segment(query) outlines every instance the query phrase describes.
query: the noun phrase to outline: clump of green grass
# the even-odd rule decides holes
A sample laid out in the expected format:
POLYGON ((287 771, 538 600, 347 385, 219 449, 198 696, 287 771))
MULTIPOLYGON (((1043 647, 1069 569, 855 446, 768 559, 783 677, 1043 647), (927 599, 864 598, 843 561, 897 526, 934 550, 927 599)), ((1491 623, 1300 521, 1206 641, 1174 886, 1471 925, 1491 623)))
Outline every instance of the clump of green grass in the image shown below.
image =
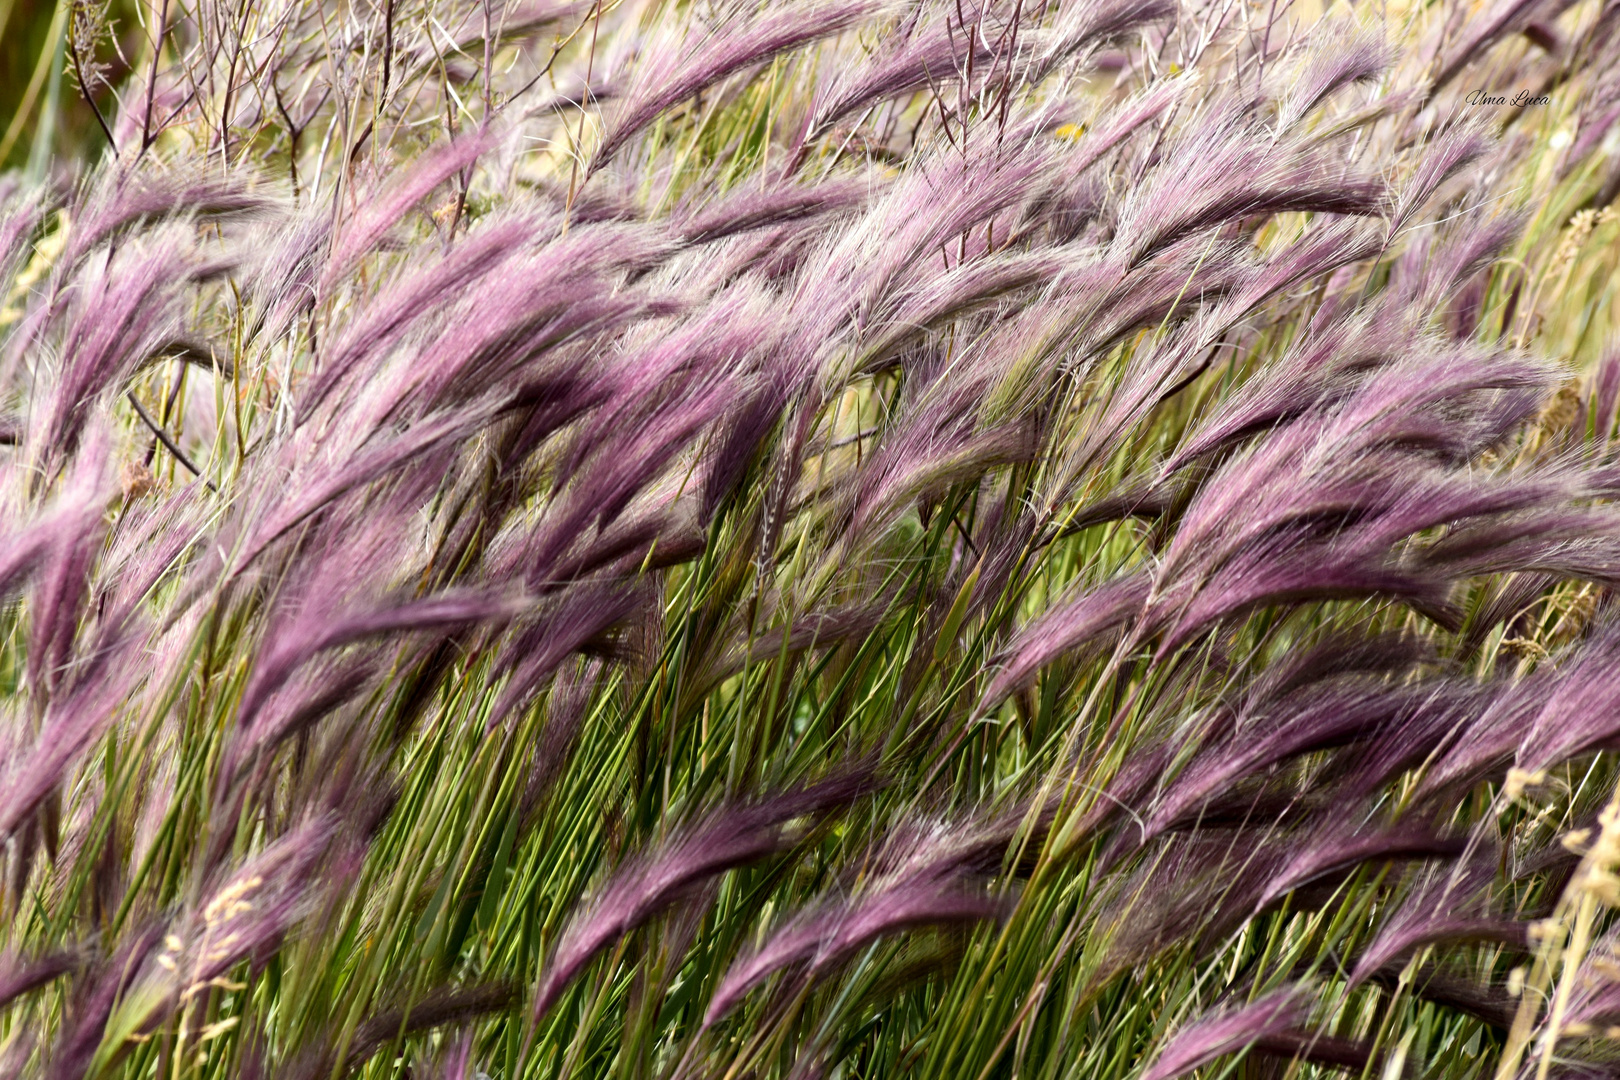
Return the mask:
POLYGON ((51 104, 14 136, 42 149, 31 173, 0 179, 0 408, 4 885, 0 1049, 7 1074, 58 1077, 1030 1077, 1602 1075, 1615 1067, 1620 652, 1609 589, 1620 577, 1615 491, 1616 22, 1611 4, 1431 4, 1349 10, 1191 3, 427 4, 166 3, 117 12, 71 4, 38 58, 51 104), (96 119, 97 151, 51 155, 62 94, 96 119), (1480 87, 1548 97, 1524 109, 1469 105, 1480 87))

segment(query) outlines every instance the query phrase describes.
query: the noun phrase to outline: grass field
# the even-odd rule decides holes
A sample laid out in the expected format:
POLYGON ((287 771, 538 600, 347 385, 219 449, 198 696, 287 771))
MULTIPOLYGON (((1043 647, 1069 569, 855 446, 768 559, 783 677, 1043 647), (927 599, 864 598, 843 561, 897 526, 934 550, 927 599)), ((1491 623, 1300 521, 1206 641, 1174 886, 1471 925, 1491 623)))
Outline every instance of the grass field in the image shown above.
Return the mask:
POLYGON ((1620 1070, 1620 612, 1620 344, 1614 303, 1620 219, 1620 5, 1613 0, 1392 1, 1322 8, 1313 0, 483 0, 66 0, 51 9, 0 0, 7 79, 0 181, 0 1074, 35 1077, 949 1078, 953 1080, 1603 1077, 1620 1070))

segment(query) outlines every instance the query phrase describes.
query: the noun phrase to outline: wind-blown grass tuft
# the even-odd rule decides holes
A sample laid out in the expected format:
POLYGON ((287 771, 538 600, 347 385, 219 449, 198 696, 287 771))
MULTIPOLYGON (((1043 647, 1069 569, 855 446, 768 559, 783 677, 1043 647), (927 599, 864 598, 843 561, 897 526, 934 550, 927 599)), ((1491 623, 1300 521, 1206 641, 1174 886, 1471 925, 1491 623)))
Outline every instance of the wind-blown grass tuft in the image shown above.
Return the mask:
POLYGON ((1620 1070, 1620 612, 1620 351, 1614 296, 1620 252, 1620 7, 1598 0, 1339 7, 1162 0, 451 3, 203 2, 118 12, 76 5, 37 125, 33 170, 0 179, 0 1073, 44 1077, 854 1078, 1593 1077, 1620 1070), (75 149, 52 112, 76 90, 101 142, 75 149))

